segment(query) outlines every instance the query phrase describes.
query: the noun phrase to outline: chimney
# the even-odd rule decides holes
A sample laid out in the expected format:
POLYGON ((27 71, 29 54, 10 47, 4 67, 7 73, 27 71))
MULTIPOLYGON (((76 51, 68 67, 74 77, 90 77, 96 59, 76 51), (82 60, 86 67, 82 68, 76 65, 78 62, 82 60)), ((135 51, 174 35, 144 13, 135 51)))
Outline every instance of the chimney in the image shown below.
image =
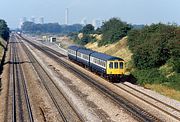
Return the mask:
POLYGON ((68 15, 69 17, 69 12, 68 8, 66 8, 65 15, 65 24, 68 25, 68 20, 69 22, 68 18, 69 20, 68 15))

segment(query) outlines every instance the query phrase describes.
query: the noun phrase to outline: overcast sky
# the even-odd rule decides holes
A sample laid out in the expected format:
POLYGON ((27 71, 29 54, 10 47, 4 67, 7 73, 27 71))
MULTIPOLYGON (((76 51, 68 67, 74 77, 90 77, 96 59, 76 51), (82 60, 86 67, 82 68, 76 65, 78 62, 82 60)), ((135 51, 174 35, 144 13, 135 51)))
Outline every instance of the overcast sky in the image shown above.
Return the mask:
POLYGON ((166 23, 171 22, 171 23, 176 22, 174 23, 180 24, 180 0, 0 0, 1 5, 0 10, 0 18, 6 20, 10 28, 17 28, 21 17, 22 18, 25 17, 28 19, 33 16, 38 17, 43 16, 46 23, 51 22, 57 22, 64 25, 65 12, 65 8, 69 8, 69 24, 80 23, 83 18, 87 19, 88 23, 91 23, 93 19, 99 19, 106 20, 112 17, 117 17, 126 22, 134 24, 148 24, 160 22, 166 23))

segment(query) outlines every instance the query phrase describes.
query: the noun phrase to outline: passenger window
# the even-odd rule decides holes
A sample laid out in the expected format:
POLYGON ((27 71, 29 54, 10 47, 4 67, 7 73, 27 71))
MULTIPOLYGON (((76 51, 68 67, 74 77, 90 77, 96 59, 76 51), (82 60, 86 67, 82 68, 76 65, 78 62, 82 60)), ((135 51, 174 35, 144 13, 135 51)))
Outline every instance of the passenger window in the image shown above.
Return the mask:
POLYGON ((123 69, 123 62, 118 63, 120 64, 120 69, 123 69))
POLYGON ((118 62, 115 62, 114 64, 114 68, 117 69, 118 69, 118 62))
POLYGON ((77 56, 80 57, 81 57, 81 53, 79 52, 77 52, 77 56))
POLYGON ((111 69, 113 69, 113 62, 110 62, 109 67, 111 69))

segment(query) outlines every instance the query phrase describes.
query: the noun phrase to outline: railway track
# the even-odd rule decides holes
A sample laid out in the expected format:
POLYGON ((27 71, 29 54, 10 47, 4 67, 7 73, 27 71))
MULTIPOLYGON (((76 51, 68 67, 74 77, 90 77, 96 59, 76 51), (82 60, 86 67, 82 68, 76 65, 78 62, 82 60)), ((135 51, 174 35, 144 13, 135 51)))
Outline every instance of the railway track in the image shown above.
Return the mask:
POLYGON ((126 84, 113 84, 116 86, 121 89, 122 89, 128 93, 143 101, 156 108, 171 116, 179 121, 180 121, 180 110, 168 104, 153 97, 149 95, 148 94, 134 88, 126 84), (173 112, 172 113, 168 112, 167 109, 169 109, 173 112), (175 113, 179 115, 179 117, 174 115, 175 113), (158 105, 161 104, 161 107, 158 105), (164 106, 162 109, 162 105, 164 106))
POLYGON ((78 115, 78 114, 73 106, 71 106, 71 105, 58 87, 54 82, 47 72, 44 69, 36 59, 33 55, 23 43, 22 42, 22 47, 31 61, 32 62, 33 62, 32 64, 38 75, 43 84, 49 95, 52 100, 52 101, 57 109, 58 112, 62 119, 62 121, 66 122, 71 121, 75 121, 79 122, 80 121, 84 121, 82 117, 78 115))
POLYGON ((34 121, 30 103, 28 94, 26 82, 27 82, 22 68, 20 59, 17 48, 18 47, 17 44, 18 43, 15 37, 11 37, 10 46, 10 76, 8 92, 6 108, 5 113, 6 114, 4 120, 5 121, 14 121, 12 122, 21 121, 19 122, 27 121, 32 122, 34 121), (8 106, 8 104, 11 104, 11 106, 8 106))
POLYGON ((125 98, 121 97, 114 92, 113 92, 101 84, 97 82, 96 81, 95 79, 91 78, 84 73, 73 67, 72 67, 60 58, 58 57, 67 57, 51 49, 46 47, 46 48, 41 47, 23 38, 26 41, 39 50, 43 52, 47 55, 53 59, 61 65, 62 65, 71 72, 77 75, 83 79, 89 84, 101 91, 102 93, 106 95, 126 110, 138 120, 141 121, 149 121, 147 122, 156 121, 160 121, 160 120, 151 114, 143 110, 134 104, 129 101, 125 98))
MULTIPOLYGON (((161 101, 141 91, 130 86, 126 84, 120 84, 112 83, 112 84, 126 92, 143 101, 154 107, 170 116, 173 118, 177 119, 176 120, 180 121, 180 110, 168 104, 163 101, 161 101), (168 111, 170 110, 171 112, 168 111), (151 101, 148 101, 149 100, 151 101), (163 106, 165 107, 162 107, 163 106)), ((54 50, 47 47, 43 48, 46 50, 47 50, 60 57, 64 57, 64 55, 59 53, 60 52, 57 52, 54 50)))

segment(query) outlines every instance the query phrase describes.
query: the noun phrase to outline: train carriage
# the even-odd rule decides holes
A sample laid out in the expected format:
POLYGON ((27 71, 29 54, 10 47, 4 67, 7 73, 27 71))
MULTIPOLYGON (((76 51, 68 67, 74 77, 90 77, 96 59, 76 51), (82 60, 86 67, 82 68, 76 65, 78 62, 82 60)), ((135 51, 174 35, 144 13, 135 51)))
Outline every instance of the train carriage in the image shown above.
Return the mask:
POLYGON ((97 71, 101 74, 107 77, 113 77, 113 78, 122 76, 124 73, 124 60, 120 58, 112 56, 102 53, 94 52, 96 53, 92 53, 90 57, 90 68, 97 71))
POLYGON ((76 46, 71 46, 69 47, 68 48, 68 55, 69 59, 75 61, 80 64, 84 66, 85 67, 87 67, 92 70, 90 71, 96 72, 111 80, 112 79, 118 79, 123 75, 125 71, 124 70, 124 60, 120 58, 112 56, 102 53, 101 53, 84 48, 76 46))
POLYGON ((77 62, 81 63, 84 67, 90 67, 90 56, 93 52, 94 54, 94 51, 84 48, 81 48, 77 50, 77 60, 76 58, 77 62))
POLYGON ((71 61, 72 60, 76 61, 77 60, 77 56, 76 56, 78 48, 79 49, 81 48, 77 46, 69 46, 68 49, 68 57, 71 61))

